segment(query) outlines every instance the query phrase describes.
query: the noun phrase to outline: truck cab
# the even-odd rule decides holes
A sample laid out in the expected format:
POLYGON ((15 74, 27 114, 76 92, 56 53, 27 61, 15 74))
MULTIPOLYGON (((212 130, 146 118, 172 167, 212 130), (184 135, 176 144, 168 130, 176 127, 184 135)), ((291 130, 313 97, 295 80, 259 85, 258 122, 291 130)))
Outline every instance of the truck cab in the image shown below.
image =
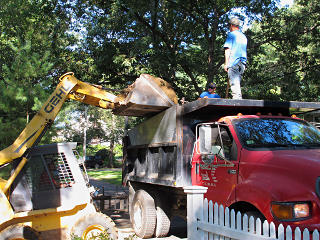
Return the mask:
POLYGON ((319 197, 320 143, 320 131, 312 125, 296 117, 247 115, 222 117, 218 122, 201 123, 197 126, 198 138, 197 147, 194 152, 192 162, 192 184, 209 187, 206 195, 208 199, 248 214, 253 214, 276 224, 281 223, 285 225, 298 226, 302 228, 307 227, 312 230, 319 227, 320 205, 319 197))

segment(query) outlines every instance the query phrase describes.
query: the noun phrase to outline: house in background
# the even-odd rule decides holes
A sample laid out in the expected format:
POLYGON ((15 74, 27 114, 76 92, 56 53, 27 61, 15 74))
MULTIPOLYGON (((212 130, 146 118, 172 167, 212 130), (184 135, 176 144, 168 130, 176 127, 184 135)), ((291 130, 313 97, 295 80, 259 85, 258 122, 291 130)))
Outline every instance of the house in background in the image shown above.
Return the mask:
POLYGON ((320 129, 320 110, 316 110, 318 111, 310 111, 306 113, 304 113, 302 118, 305 120, 306 120, 314 125, 318 128, 320 129))

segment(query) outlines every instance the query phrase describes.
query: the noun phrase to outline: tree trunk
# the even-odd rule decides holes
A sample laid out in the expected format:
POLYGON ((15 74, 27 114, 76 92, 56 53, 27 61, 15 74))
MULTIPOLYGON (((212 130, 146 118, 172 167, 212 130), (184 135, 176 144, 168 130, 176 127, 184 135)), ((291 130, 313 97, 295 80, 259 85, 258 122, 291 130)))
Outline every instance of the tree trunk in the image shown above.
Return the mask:
POLYGON ((113 168, 114 166, 114 153, 115 137, 115 117, 112 113, 111 117, 112 116, 111 132, 111 136, 110 143, 109 164, 110 168, 113 168))

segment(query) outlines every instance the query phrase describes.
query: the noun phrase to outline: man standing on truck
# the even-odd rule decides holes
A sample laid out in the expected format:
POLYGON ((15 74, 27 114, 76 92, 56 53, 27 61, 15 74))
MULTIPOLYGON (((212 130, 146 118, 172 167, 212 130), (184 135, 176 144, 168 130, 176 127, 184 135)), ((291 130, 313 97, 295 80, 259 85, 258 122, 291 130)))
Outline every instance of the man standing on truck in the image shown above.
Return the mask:
POLYGON ((241 79, 245 69, 247 60, 247 50, 246 52, 247 44, 247 39, 245 35, 239 30, 240 22, 238 18, 231 18, 229 22, 229 27, 230 31, 228 35, 224 45, 225 53, 225 62, 224 69, 228 74, 229 82, 231 87, 232 97, 234 99, 242 99, 241 87, 240 86, 241 79))
POLYGON ((216 88, 216 84, 214 83, 210 83, 208 87, 208 91, 206 91, 202 92, 199 98, 199 99, 202 98, 220 98, 220 96, 216 93, 215 92, 216 88))

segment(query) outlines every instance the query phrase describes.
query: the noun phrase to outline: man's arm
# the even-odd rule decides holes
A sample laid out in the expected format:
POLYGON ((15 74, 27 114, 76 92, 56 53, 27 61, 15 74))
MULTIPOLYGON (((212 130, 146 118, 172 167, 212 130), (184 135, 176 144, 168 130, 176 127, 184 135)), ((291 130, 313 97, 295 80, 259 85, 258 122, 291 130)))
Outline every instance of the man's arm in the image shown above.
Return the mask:
POLYGON ((224 69, 227 73, 228 71, 229 60, 231 52, 230 48, 225 48, 225 60, 224 69))
POLYGON ((199 97, 198 99, 204 98, 205 94, 206 96, 205 92, 202 92, 199 97))

